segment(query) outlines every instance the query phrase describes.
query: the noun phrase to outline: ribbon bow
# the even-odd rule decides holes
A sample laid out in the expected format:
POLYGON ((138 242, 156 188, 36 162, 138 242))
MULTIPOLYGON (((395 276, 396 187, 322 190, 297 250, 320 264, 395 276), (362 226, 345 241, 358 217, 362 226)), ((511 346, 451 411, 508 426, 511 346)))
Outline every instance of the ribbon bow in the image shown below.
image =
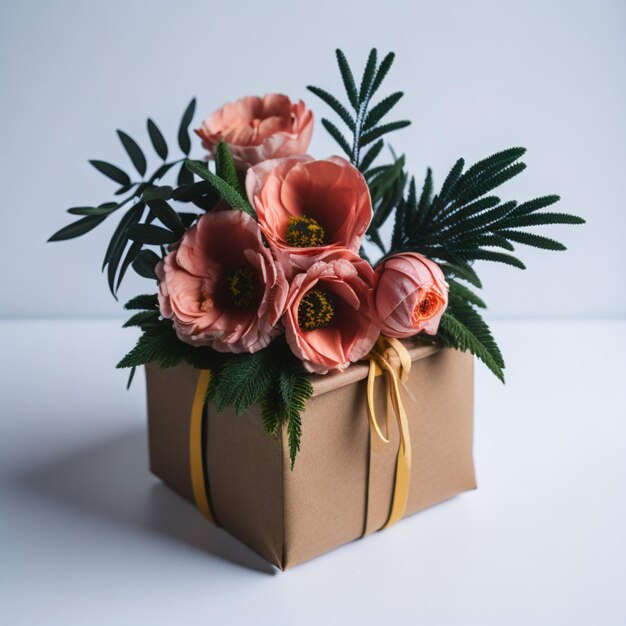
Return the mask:
POLYGON ((389 516, 382 528, 389 527, 402 518, 405 513, 408 499, 411 469, 411 448, 408 421, 400 393, 399 381, 407 381, 411 366, 411 358, 405 347, 397 339, 381 335, 368 356, 369 360, 369 370, 367 382, 367 393, 368 411, 371 428, 384 443, 390 443, 389 439, 382 433, 376 415, 374 405, 374 384, 376 377, 384 375, 387 386, 387 411, 391 405, 397 421, 400 437, 400 443, 397 456, 393 498, 389 516), (400 367, 397 375, 389 360, 395 354, 400 359, 400 367))

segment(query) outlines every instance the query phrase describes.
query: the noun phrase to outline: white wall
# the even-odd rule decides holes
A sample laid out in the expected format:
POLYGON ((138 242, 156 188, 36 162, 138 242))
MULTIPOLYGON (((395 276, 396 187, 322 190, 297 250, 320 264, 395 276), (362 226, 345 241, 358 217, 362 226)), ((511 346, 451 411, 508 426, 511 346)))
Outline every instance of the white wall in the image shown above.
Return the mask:
MULTIPOLYGON (((247 94, 281 91, 307 99, 320 118, 328 110, 304 89, 309 83, 340 91, 333 50, 340 45, 352 60, 362 60, 371 45, 398 55, 386 88, 406 91, 397 113, 415 123, 393 139, 398 150, 406 152, 411 167, 420 178, 429 163, 440 182, 459 155, 472 161, 511 145, 526 145, 528 170, 503 191, 503 197, 523 199, 554 192, 563 195, 559 209, 584 215, 589 223, 584 227, 552 227, 549 234, 567 243, 570 251, 558 254, 522 249, 528 271, 483 264, 480 270, 492 313, 503 316, 610 316, 626 314, 626 255, 621 243, 626 235, 626 89, 624 83, 626 4, 623 0, 445 1, 338 1, 240 0, 235 2, 120 0, 104 2, 3 0, 0 6, 0 152, 2 231, 1 263, 4 278, 0 298, 1 316, 119 316, 121 307, 111 299, 99 267, 113 224, 108 224, 80 239, 58 244, 44 244, 49 235, 69 221, 64 208, 109 200, 110 185, 86 163, 87 158, 126 162, 113 130, 120 127, 145 143, 145 118, 150 114, 172 138, 184 105, 195 94, 200 104, 195 122, 225 101, 247 94)), ((321 157, 337 150, 319 125, 310 152, 321 157)), ((121 299, 150 288, 134 275, 121 291, 121 299)))

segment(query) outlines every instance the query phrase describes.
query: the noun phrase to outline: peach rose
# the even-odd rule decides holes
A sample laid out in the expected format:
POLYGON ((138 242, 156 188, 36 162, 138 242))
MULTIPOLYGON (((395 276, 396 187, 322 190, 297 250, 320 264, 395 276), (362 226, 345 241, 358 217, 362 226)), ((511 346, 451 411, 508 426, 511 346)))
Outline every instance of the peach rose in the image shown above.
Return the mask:
POLYGON ((447 306, 448 300, 448 287, 442 271, 438 265, 421 254, 407 252, 397 254, 388 258, 376 268, 378 283, 375 293, 375 306, 382 325, 382 332, 388 336, 400 338, 412 336, 422 331, 431 335, 436 334, 440 320, 447 306))
POLYGON ((279 94, 270 94, 263 97, 249 96, 227 104, 210 115, 195 132, 201 137, 203 146, 209 151, 209 155, 213 158, 215 147, 223 139, 228 145, 238 168, 245 169, 264 160, 305 153, 309 145, 313 129, 313 115, 302 100, 294 103, 287 96, 279 94))
POLYGON ((372 306, 372 290, 367 281, 350 261, 338 255, 334 260, 316 262, 304 273, 296 275, 290 287, 284 319, 286 339, 295 355, 302 360, 304 367, 310 372, 323 374, 333 369, 344 369, 352 362, 359 360, 369 353, 380 333, 380 325, 372 306))
POLYGON ((304 271, 313 264, 322 252, 332 249, 348 249, 356 253, 372 217, 372 206, 368 187, 361 173, 345 159, 335 156, 325 160, 316 160, 306 154, 261 163, 249 169, 246 178, 246 189, 249 199, 256 211, 260 227, 288 276, 294 270, 304 271))
POLYGON ((183 341, 196 346, 209 346, 220 352, 254 352, 267 346, 279 330, 277 324, 283 312, 288 290, 288 285, 281 268, 274 260, 269 249, 263 245, 259 228, 255 221, 243 212, 231 210, 207 213, 200 218, 197 224, 186 232, 177 249, 171 252, 156 268, 159 281, 159 304, 162 316, 172 320, 178 337, 183 341))

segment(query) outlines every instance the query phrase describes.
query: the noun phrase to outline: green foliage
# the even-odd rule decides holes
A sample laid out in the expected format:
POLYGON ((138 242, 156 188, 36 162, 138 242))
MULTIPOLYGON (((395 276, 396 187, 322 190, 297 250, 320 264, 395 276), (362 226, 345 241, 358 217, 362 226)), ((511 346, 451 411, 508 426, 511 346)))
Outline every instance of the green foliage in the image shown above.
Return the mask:
POLYGON ((131 161, 140 176, 144 176, 146 172, 147 166, 146 158, 138 144, 127 134, 120 130, 117 130, 117 134, 131 161))
POLYGON ((124 308, 128 310, 148 310, 158 308, 158 296, 154 294, 137 295, 125 304, 124 308))
POLYGON ((186 109, 182 117, 178 133, 178 141, 181 151, 186 155, 188 155, 191 149, 191 144, 188 129, 193 117, 195 110, 196 102, 195 98, 193 98, 186 109))
POLYGON ((241 194, 238 190, 226 181, 209 170, 207 164, 201 161, 188 160, 186 164, 187 168, 193 173, 207 181, 211 186, 230 207, 234 209, 240 210, 256 218, 256 213, 248 201, 246 196, 241 194))
POLYGON ((395 55, 389 52, 378 66, 376 48, 370 51, 359 88, 357 89, 353 73, 344 53, 339 49, 335 51, 349 106, 353 109, 353 113, 337 98, 322 88, 311 86, 307 87, 310 91, 324 101, 339 117, 346 126, 351 136, 350 142, 335 124, 326 118, 322 119, 322 124, 344 151, 352 163, 365 174, 380 151, 382 145, 377 147, 374 153, 362 155, 362 149, 377 139, 390 132, 407 126, 411 123, 407 120, 379 124, 404 95, 400 91, 386 97, 370 109, 371 100, 391 67, 395 55))
POLYGON ((337 61, 348 100, 348 107, 344 106, 339 99, 319 87, 309 86, 309 90, 321 99, 338 115, 350 134, 348 139, 339 127, 326 118, 322 119, 322 124, 354 165, 364 174, 370 187, 374 209, 374 217, 365 236, 385 254, 386 249, 378 230, 392 212, 399 207, 406 182, 403 157, 397 158, 390 165, 372 167, 385 145, 382 137, 393 131, 406 127, 411 123, 405 120, 382 123, 403 96, 403 92, 395 92, 385 97, 372 107, 372 99, 392 66, 395 55, 388 53, 378 65, 377 49, 372 49, 368 56, 360 84, 357 88, 352 70, 342 50, 336 50, 337 61), (352 114, 347 108, 353 108, 352 114))
POLYGON ((135 312, 123 327, 138 327, 143 332, 136 345, 118 364, 117 368, 133 368, 153 362, 164 368, 173 367, 185 361, 195 368, 212 370, 212 376, 207 398, 214 401, 216 410, 220 411, 227 407, 232 407, 237 415, 243 414, 254 404, 259 404, 264 427, 269 434, 276 435, 282 426, 286 428, 292 469, 300 446, 302 424, 301 415, 313 391, 309 375, 291 351, 283 337, 277 338, 266 348, 254 353, 232 354, 219 353, 207 347, 195 347, 179 340, 170 321, 160 317, 157 295, 143 295, 133 298, 124 307, 135 312))
MULTIPOLYGON (((556 224, 583 224, 583 219, 569 214, 540 211, 560 200, 556 195, 545 196, 520 204, 514 201, 502 202, 499 197, 490 194, 498 187, 523 171, 526 165, 519 161, 526 149, 516 147, 495 154, 465 169, 465 162, 461 158, 453 165, 438 194, 434 194, 432 174, 429 168, 418 200, 415 179, 410 180, 407 193, 399 201, 393 200, 396 209, 392 241, 388 255, 401 251, 416 251, 439 262, 450 285, 449 306, 441 321, 437 341, 443 345, 472 353, 485 363, 497 377, 504 381, 502 356, 487 326, 475 308, 486 308, 484 301, 459 280, 480 288, 482 284, 473 266, 477 260, 486 260, 525 269, 524 263, 514 254, 516 243, 551 250, 565 250, 565 246, 553 239, 518 229, 532 226, 556 224)), ((386 220, 391 211, 385 210, 379 213, 378 228, 386 220)))
POLYGON ((478 284, 470 266, 477 260, 487 260, 525 269, 525 264, 513 253, 516 243, 551 250, 566 250, 564 245, 552 239, 517 229, 537 225, 564 224, 583 224, 583 218, 563 213, 537 212, 559 200, 559 196, 549 195, 520 204, 514 201, 501 202, 500 198, 489 194, 497 187, 522 172, 526 166, 519 160, 525 152, 525 148, 510 148, 480 161, 464 171, 465 162, 461 158, 454 164, 437 195, 432 196, 432 174, 428 170, 420 200, 416 202, 415 184, 411 181, 408 196, 405 200, 405 210, 397 227, 398 232, 390 251, 415 250, 443 263, 447 274, 478 284))
MULTIPOLYGON (((123 200, 92 206, 71 207, 68 212, 81 218, 56 232, 48 241, 66 240, 86 234, 116 212, 122 216, 114 230, 105 254, 102 268, 106 273, 110 290, 115 297, 128 268, 132 267, 142 277, 155 279, 154 267, 165 251, 162 247, 177 242, 199 216, 198 212, 177 209, 176 203, 183 203, 204 211, 212 209, 220 197, 216 191, 221 189, 240 209, 254 213, 248 203, 235 169, 231 154, 225 143, 218 147, 217 174, 210 174, 210 182, 203 181, 197 182, 187 165, 190 148, 189 128, 195 109, 195 98, 187 106, 179 127, 178 142, 183 154, 182 158, 166 162, 169 152, 166 140, 153 120, 147 119, 147 132, 153 148, 162 162, 150 176, 146 176, 147 162, 144 152, 136 141, 120 129, 117 134, 126 153, 142 180, 134 181, 121 167, 99 160, 89 161, 98 171, 119 185, 114 195, 126 196, 123 200), (176 186, 162 184, 161 179, 177 169, 176 186), (235 190, 235 196, 228 195, 231 188, 235 190)), ((203 164, 202 175, 208 171, 207 166, 203 164)))
POLYGON ((242 184, 234 162, 232 154, 228 146, 224 141, 220 141, 216 148, 215 162, 216 166, 216 175, 227 183, 245 199, 247 198, 245 190, 242 184))
POLYGON ((457 349, 461 351, 468 351, 484 362, 491 371, 504 383, 504 377, 503 370, 505 366, 502 355, 488 327, 473 305, 484 307, 483 302, 468 289, 451 280, 449 295, 449 305, 441 320, 436 340, 443 346, 457 349))
POLYGON ((102 222, 106 218, 107 214, 102 215, 89 215, 72 223, 58 231, 48 239, 49 242, 60 241, 70 239, 84 234, 90 231, 102 222))
POLYGON ((266 349, 250 354, 231 355, 221 368, 214 370, 207 398, 214 400, 218 412, 231 405, 237 414, 242 414, 254 404, 259 404, 264 427, 269 434, 276 435, 281 427, 286 426, 292 470, 300 447, 302 428, 301 415, 313 392, 309 376, 298 359, 293 355, 283 338, 278 338, 266 349))
POLYGON ((168 153, 168 147, 166 141, 158 127, 153 120, 149 118, 147 121, 147 129, 153 147, 158 156, 164 161, 167 159, 168 153))

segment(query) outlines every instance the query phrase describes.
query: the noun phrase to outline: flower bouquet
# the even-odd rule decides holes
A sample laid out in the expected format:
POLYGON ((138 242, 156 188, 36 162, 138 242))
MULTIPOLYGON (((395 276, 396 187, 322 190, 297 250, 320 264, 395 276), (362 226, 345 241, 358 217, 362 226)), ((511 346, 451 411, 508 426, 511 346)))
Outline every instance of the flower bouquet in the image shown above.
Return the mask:
POLYGON ((578 216, 543 210, 560 200, 553 194, 522 202, 502 201, 492 191, 524 170, 523 147, 506 149, 468 167, 459 158, 437 190, 429 168, 421 188, 407 171, 404 158, 385 148, 385 136, 410 124, 386 119, 403 94, 398 92, 374 101, 394 60, 392 52, 379 61, 376 50, 371 50, 358 86, 344 54, 337 49, 337 61, 345 89, 344 102, 319 87, 308 87, 338 118, 320 120, 344 154, 321 159, 306 155, 315 122, 308 105, 279 94, 241 98, 212 113, 195 131, 207 153, 204 160, 192 160, 189 128, 195 112, 195 99, 185 110, 178 133, 179 157, 175 158, 156 124, 148 118, 147 131, 159 164, 150 175, 143 149, 125 132, 117 132, 138 178, 109 163, 95 160, 89 163, 118 185, 115 201, 67 210, 81 218, 57 232, 51 242, 81 236, 115 215, 121 215, 102 263, 114 297, 129 267, 157 284, 155 289, 125 304, 134 313, 124 326, 140 328, 139 341, 117 366, 130 369, 129 385, 138 366, 147 366, 151 468, 215 521, 283 568, 394 522, 402 516, 474 486, 472 458, 472 362, 471 353, 503 380, 504 359, 479 311, 487 306, 474 290, 482 286, 474 262, 491 261, 525 269, 513 250, 517 244, 564 251, 562 243, 527 230, 534 226, 584 223, 578 216), (383 241, 379 231, 390 220, 394 223, 390 242, 383 241), (381 253, 375 260, 362 248, 365 240, 381 253))

